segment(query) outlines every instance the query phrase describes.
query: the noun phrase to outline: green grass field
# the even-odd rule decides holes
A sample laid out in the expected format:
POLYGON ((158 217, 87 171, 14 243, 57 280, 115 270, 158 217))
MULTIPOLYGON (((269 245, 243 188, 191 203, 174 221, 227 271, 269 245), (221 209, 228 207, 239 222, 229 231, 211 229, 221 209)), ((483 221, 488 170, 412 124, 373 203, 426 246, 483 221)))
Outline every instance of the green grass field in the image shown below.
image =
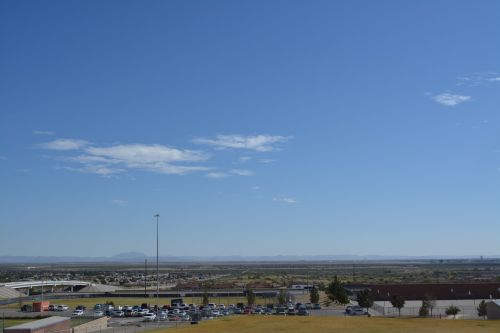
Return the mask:
MULTIPOLYGON (((500 321, 470 320, 409 319, 390 318, 342 317, 303 317, 247 316, 235 316, 215 320, 202 322, 197 325, 193 325, 176 329, 176 333, 244 333, 267 332, 302 333, 335 333, 339 332, 354 333, 401 333, 405 332, 412 333, 472 333, 476 332, 487 333, 500 332, 500 321)), ((163 332, 168 333, 168 329, 149 331, 155 333, 163 332)))

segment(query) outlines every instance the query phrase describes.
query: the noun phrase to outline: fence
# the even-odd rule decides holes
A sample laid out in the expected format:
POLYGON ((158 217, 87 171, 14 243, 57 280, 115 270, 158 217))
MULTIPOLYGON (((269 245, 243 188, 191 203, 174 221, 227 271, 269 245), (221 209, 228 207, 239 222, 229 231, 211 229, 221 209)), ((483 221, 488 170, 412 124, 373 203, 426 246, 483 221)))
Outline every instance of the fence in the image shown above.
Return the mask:
MULTIPOLYGON (((458 307, 460 311, 455 318, 470 319, 479 319, 477 312, 477 307, 472 305, 452 304, 458 307)), ((374 310, 381 316, 394 317, 399 316, 399 309, 391 306, 383 306, 379 304, 374 304, 372 308, 374 310)), ((405 306, 401 309, 400 314, 401 316, 418 317, 419 315, 419 311, 421 306, 405 306)), ((432 317, 447 317, 446 312, 447 306, 443 305, 439 305, 432 308, 432 317)), ((430 310, 429 308, 429 316, 431 316, 430 310)))

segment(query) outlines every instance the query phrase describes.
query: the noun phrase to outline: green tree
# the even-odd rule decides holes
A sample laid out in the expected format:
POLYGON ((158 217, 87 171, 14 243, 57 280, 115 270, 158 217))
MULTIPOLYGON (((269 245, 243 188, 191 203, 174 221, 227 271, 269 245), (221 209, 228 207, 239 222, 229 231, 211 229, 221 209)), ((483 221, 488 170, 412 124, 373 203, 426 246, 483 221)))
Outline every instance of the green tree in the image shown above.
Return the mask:
POLYGON ((278 295, 278 303, 279 305, 283 305, 286 304, 286 291, 283 289, 281 289, 278 295))
POLYGON ((430 309, 430 314, 432 317, 433 313, 433 310, 436 305, 436 302, 435 297, 430 294, 425 294, 424 297, 423 301, 422 306, 425 306, 429 311, 430 309))
POLYGON ((205 290, 203 294, 202 303, 205 306, 207 306, 209 302, 209 298, 207 290, 205 290))
POLYGON ((358 305, 363 308, 367 308, 367 312, 371 306, 372 307, 374 303, 374 297, 370 290, 369 289, 365 289, 359 292, 358 291, 357 297, 358 305))
POLYGON ((253 306, 255 304, 256 296, 252 289, 248 288, 247 291, 247 295, 246 295, 248 306, 253 306))
POLYGON ((314 285, 310 290, 310 302, 313 303, 318 303, 320 298, 319 292, 317 288, 314 285))
POLYGON ((453 305, 451 305, 445 310, 446 315, 453 315, 455 319, 456 317, 456 316, 460 311, 461 310, 457 307, 453 305))
POLYGON ((479 317, 483 317, 485 319, 487 315, 487 306, 485 300, 482 300, 479 304, 477 308, 477 312, 479 317))
POLYGON ((333 281, 330 283, 326 289, 326 293, 329 299, 333 302, 337 304, 344 305, 350 302, 349 301, 349 300, 346 289, 345 290, 344 286, 337 276, 335 276, 333 281))
POLYGON ((391 301, 392 306, 398 309, 398 314, 400 317, 401 310, 404 306, 405 304, 405 300, 403 296, 397 295, 392 295, 390 303, 391 301))
POLYGON ((419 309, 419 315, 420 317, 424 317, 428 316, 429 312, 428 307, 424 306, 424 302, 423 302, 421 307, 419 309))

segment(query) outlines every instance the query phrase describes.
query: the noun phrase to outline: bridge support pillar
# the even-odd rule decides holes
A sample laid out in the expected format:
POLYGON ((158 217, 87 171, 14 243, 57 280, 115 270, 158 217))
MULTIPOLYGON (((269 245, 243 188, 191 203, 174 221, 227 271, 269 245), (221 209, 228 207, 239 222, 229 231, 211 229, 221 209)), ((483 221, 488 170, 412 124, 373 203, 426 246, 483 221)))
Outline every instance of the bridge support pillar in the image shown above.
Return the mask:
POLYGON ((71 286, 71 289, 70 289, 72 293, 74 290, 74 286, 71 286))

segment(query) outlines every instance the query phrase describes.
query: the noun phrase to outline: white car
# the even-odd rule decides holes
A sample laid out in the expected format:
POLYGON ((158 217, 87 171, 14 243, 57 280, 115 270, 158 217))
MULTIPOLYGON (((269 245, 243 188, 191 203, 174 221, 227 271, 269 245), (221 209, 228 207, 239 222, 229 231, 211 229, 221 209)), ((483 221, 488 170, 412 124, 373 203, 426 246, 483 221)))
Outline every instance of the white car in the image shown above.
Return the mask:
POLYGON ((148 313, 149 313, 149 310, 147 309, 139 309, 137 313, 138 316, 143 316, 148 313))
POLYGON ((96 310, 95 312, 94 310, 93 316, 96 317, 100 317, 104 316, 104 312, 100 310, 96 310))
POLYGON ((84 312, 83 310, 74 310, 72 314, 72 316, 83 316, 84 312))
POLYGON ((212 310, 211 311, 212 316, 216 317, 221 316, 221 315, 219 311, 219 310, 214 309, 212 310))
POLYGON ((162 320, 166 320, 167 318, 167 312, 163 311, 162 310, 159 314, 159 319, 162 320))
POLYGON ((56 311, 67 311, 69 309, 67 305, 58 305, 56 309, 58 310, 56 311))
POLYGON ((148 313, 144 315, 144 321, 154 321, 156 318, 156 314, 154 313, 148 313))
POLYGON ((113 313, 113 317, 124 317, 125 314, 124 311, 118 310, 114 310, 113 313))

